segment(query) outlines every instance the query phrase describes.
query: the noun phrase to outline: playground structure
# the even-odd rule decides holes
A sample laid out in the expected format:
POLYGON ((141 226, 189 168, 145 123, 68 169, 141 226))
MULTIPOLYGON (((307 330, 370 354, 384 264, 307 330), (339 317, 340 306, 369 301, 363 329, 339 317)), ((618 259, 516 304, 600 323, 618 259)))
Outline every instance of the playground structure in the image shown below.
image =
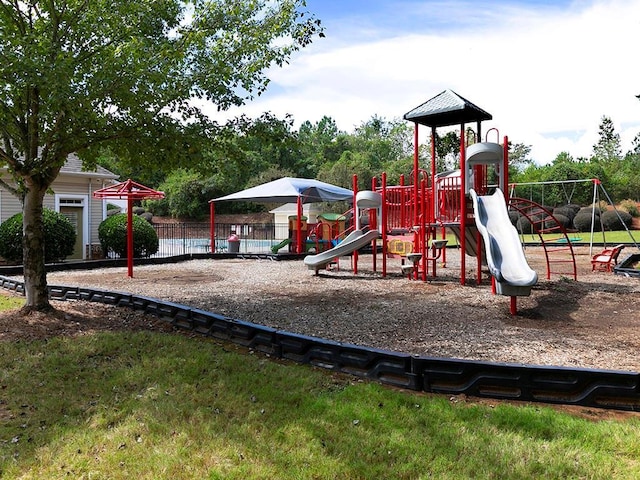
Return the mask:
POLYGON ((404 115, 405 120, 414 121, 414 165, 409 184, 402 176, 399 185, 387 185, 385 172, 381 174, 380 182, 373 178, 371 192, 357 192, 357 179, 353 177, 355 230, 343 241, 344 246, 305 258, 305 264, 316 271, 338 256, 353 254, 353 269, 357 273, 358 249, 366 245, 365 238, 369 238, 374 258, 373 267, 377 271, 377 252, 382 252, 382 276, 387 275, 387 259, 395 256, 403 259, 402 271, 411 278, 426 281, 429 276, 435 277, 438 260, 446 262, 446 230, 453 232, 460 246, 460 284, 467 284, 467 256, 475 257, 476 282, 482 284, 482 268, 487 263, 492 277, 493 292, 511 297, 511 313, 516 314, 516 296, 529 295, 531 287, 537 282, 537 274, 530 269, 524 257, 518 235, 509 218, 508 210, 516 211, 527 219, 545 251, 548 279, 552 273, 577 277, 574 252, 564 227, 551 212, 535 202, 516 198, 505 200, 503 194, 508 185, 508 137, 504 137, 502 143, 485 141, 467 144, 466 123, 476 122, 476 139, 482 139, 482 121, 493 119, 490 114, 450 90, 446 90, 404 115), (436 128, 460 125, 460 170, 453 172, 436 172, 436 128), (431 163, 429 171, 420 167, 418 151, 419 125, 431 127, 431 163), (563 242, 544 241, 542 233, 556 233, 563 242), (363 213, 368 213, 369 225, 363 228, 358 221, 363 213), (379 194, 379 203, 373 202, 374 194, 379 194))

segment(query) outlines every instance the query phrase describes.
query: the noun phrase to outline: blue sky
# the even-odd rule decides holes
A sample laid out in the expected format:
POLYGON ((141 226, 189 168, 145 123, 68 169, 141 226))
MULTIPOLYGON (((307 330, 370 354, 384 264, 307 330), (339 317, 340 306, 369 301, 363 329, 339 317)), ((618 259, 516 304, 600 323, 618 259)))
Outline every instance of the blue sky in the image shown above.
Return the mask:
POLYGON ((630 149, 632 140, 640 131, 640 80, 637 51, 640 41, 640 0, 510 1, 438 0, 307 0, 307 8, 323 21, 326 36, 296 54, 288 66, 269 71, 272 82, 269 90, 255 101, 226 113, 230 117, 243 113, 254 118, 267 110, 280 117, 291 113, 298 125, 304 120, 317 121, 326 115, 335 119, 341 130, 349 131, 375 115, 388 119, 401 119, 403 114, 446 89, 451 89, 492 114, 493 120, 484 124, 484 131, 495 127, 514 142, 531 145, 533 158, 540 164, 549 163, 563 150, 575 157, 588 156, 597 138, 597 130, 603 115, 610 116, 622 138, 624 152, 630 149))

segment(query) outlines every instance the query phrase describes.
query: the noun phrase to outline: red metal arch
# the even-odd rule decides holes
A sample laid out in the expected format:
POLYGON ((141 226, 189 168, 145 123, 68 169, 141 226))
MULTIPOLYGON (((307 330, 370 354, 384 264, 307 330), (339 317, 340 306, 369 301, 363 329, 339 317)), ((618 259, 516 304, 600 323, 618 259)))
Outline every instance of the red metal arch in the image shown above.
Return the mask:
POLYGON ((577 270, 574 250, 565 228, 549 210, 537 203, 523 198, 511 197, 508 201, 508 207, 516 211, 525 217, 532 226, 534 233, 538 235, 541 244, 544 249, 547 268, 547 280, 551 278, 551 274, 566 275, 570 275, 577 281, 577 270), (543 234, 548 234, 551 233, 557 234, 558 238, 551 240, 544 238, 543 234), (567 266, 570 269, 562 269, 567 266))

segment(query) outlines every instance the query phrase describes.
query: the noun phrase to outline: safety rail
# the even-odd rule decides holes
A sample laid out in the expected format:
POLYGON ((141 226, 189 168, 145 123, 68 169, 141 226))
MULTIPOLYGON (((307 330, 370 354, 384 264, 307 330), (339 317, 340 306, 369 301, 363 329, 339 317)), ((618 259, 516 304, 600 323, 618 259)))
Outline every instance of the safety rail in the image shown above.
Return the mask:
MULTIPOLYGON (((50 299, 68 301, 81 300, 125 307, 153 315, 170 323, 177 328, 188 330, 223 341, 234 343, 276 357, 370 379, 386 384, 411 390, 447 394, 463 394, 478 397, 573 405, 634 411, 640 411, 640 373, 633 372, 499 363, 418 356, 344 343, 292 333, 224 316, 172 302, 134 294, 79 287, 58 285, 49 287, 50 299)), ((24 294, 24 283, 0 275, 0 287, 24 294)))

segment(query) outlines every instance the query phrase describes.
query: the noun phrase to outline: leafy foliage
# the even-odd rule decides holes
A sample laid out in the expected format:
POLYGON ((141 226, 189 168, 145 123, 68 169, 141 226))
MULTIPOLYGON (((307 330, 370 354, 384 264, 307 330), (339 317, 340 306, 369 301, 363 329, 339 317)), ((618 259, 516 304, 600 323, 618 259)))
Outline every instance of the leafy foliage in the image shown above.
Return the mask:
MULTIPOLYGON (((127 258, 127 230, 128 226, 127 215, 123 213, 110 216, 99 225, 98 232, 102 250, 105 255, 112 253, 122 258, 127 258)), ((157 234, 154 228, 146 220, 134 214, 132 218, 133 236, 133 254, 135 258, 143 257, 147 257, 157 253, 159 246, 159 242, 157 234)))
POLYGON ((159 189, 165 193, 165 198, 158 200, 146 200, 144 204, 152 214, 160 216, 170 216, 178 218, 201 219, 205 217, 208 213, 208 201, 213 197, 213 191, 199 173, 192 170, 179 169, 171 173, 163 183, 161 183, 159 189))
POLYGON ((598 215, 592 216, 592 214, 585 210, 583 210, 577 214, 573 220, 573 224, 576 229, 581 232, 588 232, 592 230, 600 230, 600 216, 598 215))
MULTIPOLYGON (((73 253, 76 234, 74 227, 65 216, 50 209, 43 209, 44 235, 44 253, 45 263, 54 262, 63 260, 73 253)), ((23 244, 22 240, 23 230, 23 214, 19 212, 0 224, 0 256, 11 262, 21 262, 23 258, 23 244)))
POLYGON ((611 231, 623 230, 631 226, 632 216, 628 213, 624 211, 620 210, 608 210, 602 213, 601 218, 602 224, 605 229, 611 231))
POLYGON ((621 208, 623 209, 633 217, 640 217, 640 211, 638 207, 638 205, 636 201, 630 199, 626 199, 621 202, 620 203, 621 208))
POLYGON ((91 168, 101 156, 123 168, 134 164, 148 172, 162 172, 162 165, 170 162, 174 168, 182 162, 199 162, 206 143, 219 129, 203 112, 203 104, 224 110, 239 105, 265 91, 269 82, 266 73, 270 67, 283 65, 298 50, 323 33, 319 20, 305 11, 305 0, 209 0, 193 2, 177 0, 139 1, 92 1, 60 0, 55 2, 33 1, 3 2, 0 8, 0 58, 0 134, 2 139, 0 166, 7 165, 14 183, 3 185, 24 199, 25 228, 24 259, 28 307, 49 309, 42 251, 43 237, 40 214, 44 195, 70 154, 77 153, 91 168))

